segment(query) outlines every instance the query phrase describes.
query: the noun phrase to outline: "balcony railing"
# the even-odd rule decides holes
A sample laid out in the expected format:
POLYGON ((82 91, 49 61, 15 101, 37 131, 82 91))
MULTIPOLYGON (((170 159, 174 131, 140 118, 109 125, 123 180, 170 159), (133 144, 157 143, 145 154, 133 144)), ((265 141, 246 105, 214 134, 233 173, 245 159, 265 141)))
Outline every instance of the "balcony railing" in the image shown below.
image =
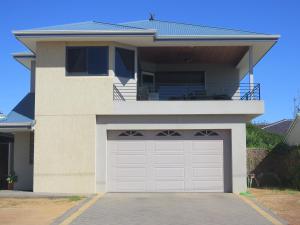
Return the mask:
POLYGON ((125 88, 120 88, 120 84, 114 84, 113 89, 113 96, 115 101, 126 101, 130 100, 151 101, 170 101, 174 100, 181 101, 190 101, 213 100, 261 100, 260 91, 260 84, 256 83, 251 85, 249 83, 229 84, 205 83, 206 89, 203 84, 193 84, 189 83, 179 84, 170 84, 172 83, 165 84, 161 83, 155 87, 143 86, 134 86, 132 85, 125 88), (128 97, 128 93, 136 93, 136 98, 128 97))

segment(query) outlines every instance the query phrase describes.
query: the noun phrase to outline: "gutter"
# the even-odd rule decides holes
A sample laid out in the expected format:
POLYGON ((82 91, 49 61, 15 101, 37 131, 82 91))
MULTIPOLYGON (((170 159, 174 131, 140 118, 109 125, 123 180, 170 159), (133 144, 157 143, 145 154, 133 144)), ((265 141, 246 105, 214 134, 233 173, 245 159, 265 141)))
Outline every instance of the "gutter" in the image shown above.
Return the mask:
POLYGON ((155 38, 155 41, 169 41, 167 42, 176 41, 276 41, 281 37, 278 35, 234 35, 236 36, 228 35, 224 35, 208 36, 202 35, 204 36, 178 36, 180 37, 172 36, 160 36, 155 38))
POLYGON ((22 128, 20 129, 24 128, 29 130, 33 130, 34 129, 35 121, 31 121, 33 122, 28 122, 16 123, 18 122, 12 123, 0 122, 0 130, 3 129, 8 129, 17 128, 15 129, 22 128))
POLYGON ((30 53, 14 53, 13 52, 12 57, 16 59, 23 58, 30 58, 35 59, 35 55, 29 52, 30 53))
POLYGON ((35 31, 13 31, 13 34, 17 37, 29 37, 50 36, 61 36, 61 35, 65 36, 69 36, 76 35, 74 36, 99 35, 153 35, 157 32, 154 30, 123 30, 125 31, 120 30, 116 31, 117 30, 83 30, 85 31, 79 30, 50 30, 52 31, 44 30, 37 30, 35 31))
POLYGON ((190 40, 188 41, 195 40, 206 40, 204 41, 211 40, 278 40, 280 37, 280 35, 265 35, 261 34, 255 35, 157 35, 155 30, 149 29, 147 30, 117 30, 119 31, 113 30, 78 30, 31 30, 17 31, 13 31, 13 34, 17 37, 52 37, 56 36, 60 37, 65 36, 76 36, 80 37, 85 36, 107 36, 111 35, 122 36, 144 36, 153 35, 155 40, 160 41, 181 41, 190 40))

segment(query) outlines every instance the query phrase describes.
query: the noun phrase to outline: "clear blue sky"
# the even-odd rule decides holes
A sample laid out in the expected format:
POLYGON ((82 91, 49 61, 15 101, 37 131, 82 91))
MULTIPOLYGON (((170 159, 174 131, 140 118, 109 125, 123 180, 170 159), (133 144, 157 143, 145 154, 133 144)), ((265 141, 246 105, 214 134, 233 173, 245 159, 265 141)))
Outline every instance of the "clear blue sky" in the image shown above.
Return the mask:
POLYGON ((8 113, 29 90, 29 71, 19 64, 11 57, 11 53, 27 50, 13 37, 11 30, 26 29, 68 23, 95 20, 107 22, 120 22, 147 19, 150 12, 154 13, 157 19, 225 27, 241 29, 258 32, 283 35, 277 44, 255 68, 255 81, 261 83, 262 89, 262 96, 265 101, 266 110, 265 114, 256 120, 263 121, 274 121, 284 118, 292 118, 293 104, 293 98, 300 88, 300 14, 300 1, 266 0, 250 0, 244 1, 218 0, 195 1, 155 0, 148 1, 140 0, 133 1, 127 0, 118 1, 110 0, 103 1, 95 0, 65 1, 61 0, 41 1, 21 1, 12 0, 1 2, 0 13, 0 65, 1 69, 0 78, 0 111, 8 113))

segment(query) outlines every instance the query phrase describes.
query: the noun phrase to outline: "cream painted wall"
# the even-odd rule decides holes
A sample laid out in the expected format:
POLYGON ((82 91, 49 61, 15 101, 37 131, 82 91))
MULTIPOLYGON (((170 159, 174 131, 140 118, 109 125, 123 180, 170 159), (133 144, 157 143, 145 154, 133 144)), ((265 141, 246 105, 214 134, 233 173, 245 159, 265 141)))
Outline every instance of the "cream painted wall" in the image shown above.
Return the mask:
POLYGON ((34 179, 34 191, 40 192, 83 193, 90 193, 95 192, 95 139, 96 119, 94 115, 56 115, 54 116, 38 116, 35 128, 35 156, 34 179))
POLYGON ((85 76, 66 76, 65 65, 65 51, 66 43, 61 42, 37 43, 36 66, 36 115, 70 115, 97 114, 110 113, 112 106, 112 76, 93 76, 89 77, 85 76))
MULTIPOLYGON (((36 122, 35 127, 35 156, 34 179, 34 192, 85 193, 90 193, 95 192, 95 138, 96 114, 110 114, 112 111, 112 88, 113 80, 112 76, 100 77, 85 77, 87 76, 75 77, 65 76, 65 47, 72 44, 61 42, 42 42, 37 44, 36 65, 35 118, 36 122)), ((87 46, 92 43, 74 43, 74 45, 80 45, 87 46)), ((111 70, 109 67, 109 75, 111 70)), ((100 45, 104 43, 97 43, 100 45)))
POLYGON ((18 177, 18 181, 15 183, 14 188, 16 190, 32 190, 33 186, 33 166, 30 162, 30 132, 18 132, 14 134, 14 170, 16 174, 18 177))

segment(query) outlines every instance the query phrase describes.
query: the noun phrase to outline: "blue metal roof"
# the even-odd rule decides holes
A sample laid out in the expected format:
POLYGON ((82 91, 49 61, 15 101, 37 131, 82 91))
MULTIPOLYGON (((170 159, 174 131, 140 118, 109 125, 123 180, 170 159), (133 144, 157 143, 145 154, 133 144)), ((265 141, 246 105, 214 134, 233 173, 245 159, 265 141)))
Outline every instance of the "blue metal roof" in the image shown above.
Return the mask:
POLYGON ((179 35, 186 36, 209 35, 259 35, 259 33, 256 33, 252 32, 233 29, 221 28, 217 27, 213 27, 202 25, 197 25, 181 23, 165 21, 155 20, 143 20, 139 21, 136 21, 124 23, 120 23, 120 25, 131 26, 147 29, 154 29, 157 31, 157 35, 160 36, 181 36, 179 35))
POLYGON ((236 35, 240 36, 247 35, 265 35, 265 34, 226 28, 214 27, 202 25, 197 25, 181 23, 165 21, 155 20, 142 20, 140 21, 135 21, 123 23, 115 24, 95 21, 91 21, 85 22, 68 24, 52 26, 37 28, 29 30, 22 30, 25 31, 140 31, 156 31, 156 36, 180 36, 184 37, 193 36, 208 36, 213 35, 217 36, 224 35, 236 35))
POLYGON ((63 30, 70 31, 74 31, 79 30, 77 31, 92 30, 102 30, 117 31, 136 30, 141 31, 139 30, 144 30, 144 28, 142 28, 130 26, 118 24, 107 23, 95 21, 86 21, 88 22, 75 23, 67 24, 52 26, 38 28, 30 29, 34 31, 41 30, 45 30, 49 31, 54 30, 62 31, 63 30))
POLYGON ((0 127, 1 125, 2 124, 7 124, 26 123, 32 123, 34 120, 34 113, 35 97, 34 93, 29 93, 21 100, 7 116, 5 119, 0 121, 0 127))

